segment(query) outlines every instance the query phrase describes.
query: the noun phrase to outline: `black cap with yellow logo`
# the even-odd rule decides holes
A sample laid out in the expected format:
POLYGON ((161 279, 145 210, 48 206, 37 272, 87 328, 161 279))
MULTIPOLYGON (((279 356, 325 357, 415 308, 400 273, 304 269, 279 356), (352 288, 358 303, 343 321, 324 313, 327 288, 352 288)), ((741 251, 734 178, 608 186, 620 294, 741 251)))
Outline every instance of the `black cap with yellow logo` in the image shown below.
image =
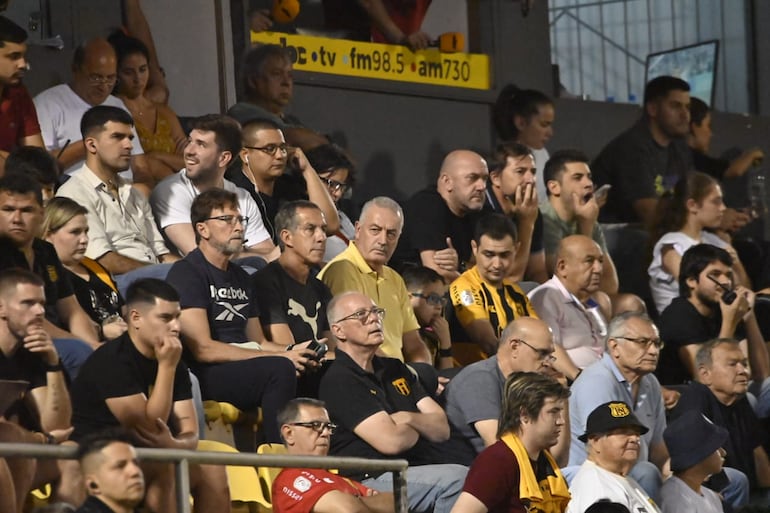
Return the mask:
POLYGON ((639 434, 645 434, 650 430, 641 423, 633 413, 629 405, 621 401, 611 401, 601 405, 592 411, 588 417, 586 424, 586 432, 578 437, 579 440, 585 443, 591 434, 605 433, 619 428, 632 427, 639 429, 639 434))

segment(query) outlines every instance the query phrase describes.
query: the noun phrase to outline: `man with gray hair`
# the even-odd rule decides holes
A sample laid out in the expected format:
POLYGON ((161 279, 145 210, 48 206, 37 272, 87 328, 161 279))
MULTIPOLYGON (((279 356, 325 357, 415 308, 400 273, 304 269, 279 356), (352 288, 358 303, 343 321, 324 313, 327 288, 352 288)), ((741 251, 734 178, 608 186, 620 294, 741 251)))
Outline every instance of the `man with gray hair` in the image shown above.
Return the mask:
MULTIPOLYGON (((728 430, 729 436, 723 446, 727 453, 725 459, 725 471, 731 482, 740 481, 743 477, 735 474, 739 471, 745 474, 752 492, 770 487, 770 459, 763 445, 765 427, 754 411, 747 396, 750 381, 749 361, 736 339, 723 338, 709 341, 700 345, 695 357, 697 382, 692 382, 684 389, 679 403, 672 413, 673 418, 678 418, 691 409, 701 412, 715 424, 728 430)), ((733 507, 743 505, 732 500, 733 507)))
POLYGON ((382 196, 374 198, 366 203, 355 226, 355 238, 346 250, 330 261, 318 275, 335 295, 348 291, 359 291, 390 312, 384 323, 384 340, 380 351, 387 356, 410 362, 424 362, 432 365, 431 355, 418 333, 419 325, 410 304, 410 297, 403 279, 396 271, 386 265, 392 256, 403 229, 404 217, 401 207, 391 198, 382 196))
MULTIPOLYGON (((604 355, 601 360, 587 367, 578 377, 571 388, 572 394, 569 400, 571 439, 569 466, 581 465, 586 460, 586 447, 582 436, 586 431, 586 422, 589 415, 601 404, 613 401, 627 402, 633 412, 649 429, 641 438, 638 462, 630 469, 630 474, 654 500, 658 501, 661 482, 661 471, 668 459, 668 452, 662 437, 666 426, 665 409, 660 385, 653 373, 657 365, 662 344, 656 325, 644 314, 626 313, 615 317, 609 323, 604 355)), ((568 476, 572 472, 564 471, 568 476)))
MULTIPOLYGON (((426 392, 420 382, 400 360, 376 355, 384 339, 383 321, 386 311, 361 292, 348 292, 335 296, 329 305, 327 313, 331 331, 337 342, 336 359, 321 379, 319 398, 326 402, 331 419, 339 429, 330 443, 333 455, 372 458, 406 458, 410 464, 406 475, 409 511, 420 512, 448 513, 459 495, 467 470, 465 466, 453 464, 440 464, 435 444, 448 440, 450 431, 445 412, 426 392)), ((365 485, 383 491, 392 490, 393 476, 388 472, 346 472, 342 475, 359 480, 365 485)))
POLYGON ((254 275, 255 288, 259 291, 256 298, 259 305, 261 324, 267 339, 292 343, 328 337, 328 325, 326 315, 326 306, 332 298, 330 289, 310 272, 323 261, 326 239, 326 225, 325 216, 317 205, 304 199, 283 204, 276 216, 275 225, 282 251, 280 257, 254 275))

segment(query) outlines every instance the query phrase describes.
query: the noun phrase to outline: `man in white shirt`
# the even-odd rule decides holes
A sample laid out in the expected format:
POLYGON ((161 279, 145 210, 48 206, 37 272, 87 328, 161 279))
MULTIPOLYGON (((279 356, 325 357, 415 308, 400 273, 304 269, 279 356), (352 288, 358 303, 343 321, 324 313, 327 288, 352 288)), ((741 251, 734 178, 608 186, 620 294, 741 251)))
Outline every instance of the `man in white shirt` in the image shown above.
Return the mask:
POLYGON ((575 380, 582 369, 599 360, 603 354, 607 323, 603 316, 598 303, 594 298, 599 289, 605 260, 605 256, 600 247, 595 241, 584 235, 571 235, 562 239, 558 247, 553 278, 529 292, 529 298, 538 315, 551 327, 556 345, 554 367, 571 381, 575 380))
MULTIPOLYGON (((65 173, 69 175, 81 167, 87 155, 87 151, 81 138, 80 123, 83 114, 93 106, 104 105, 112 106, 128 111, 121 100, 110 94, 117 80, 117 59, 113 48, 104 38, 95 38, 77 48, 73 56, 72 71, 72 81, 68 84, 61 84, 42 91, 33 100, 36 108, 43 138, 46 148, 56 157, 65 173)), ((132 148, 130 167, 137 182, 149 172, 142 147, 137 140, 132 148)), ((131 131, 136 139, 136 133, 132 125, 131 131)), ((131 177, 129 172, 123 176, 131 177)))
POLYGON ((133 120, 125 110, 109 106, 98 106, 90 109, 83 115, 81 126, 83 139, 87 152, 85 165, 71 175, 70 179, 58 190, 57 195, 71 198, 88 209, 89 241, 86 256, 96 260, 116 276, 116 281, 121 292, 125 291, 130 283, 140 278, 153 277, 163 280, 168 271, 168 264, 178 259, 165 245, 156 225, 147 199, 127 182, 120 177, 119 173, 127 168, 131 157, 133 120))
POLYGON ((241 127, 233 118, 217 114, 209 114, 194 120, 187 145, 184 151, 185 169, 166 178, 154 188, 150 201, 153 212, 164 235, 180 254, 185 255, 197 247, 194 230, 190 218, 190 208, 194 199, 202 192, 212 188, 221 188, 237 194, 241 213, 250 220, 245 227, 245 250, 240 256, 256 255, 270 261, 280 256, 280 251, 273 243, 264 225, 257 205, 249 193, 224 178, 225 172, 241 148, 241 127))

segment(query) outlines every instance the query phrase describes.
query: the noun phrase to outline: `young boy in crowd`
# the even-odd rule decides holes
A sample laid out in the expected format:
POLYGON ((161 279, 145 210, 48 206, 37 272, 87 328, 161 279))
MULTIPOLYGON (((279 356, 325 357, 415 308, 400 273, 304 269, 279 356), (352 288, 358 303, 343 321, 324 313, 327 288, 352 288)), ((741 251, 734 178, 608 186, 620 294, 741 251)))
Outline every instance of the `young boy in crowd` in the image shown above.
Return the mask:
POLYGON ((430 350, 436 369, 453 368, 453 363, 449 326, 444 314, 444 308, 447 302, 447 286, 442 276, 431 268, 420 266, 406 268, 402 273, 410 298, 411 305, 420 326, 419 334, 430 350))

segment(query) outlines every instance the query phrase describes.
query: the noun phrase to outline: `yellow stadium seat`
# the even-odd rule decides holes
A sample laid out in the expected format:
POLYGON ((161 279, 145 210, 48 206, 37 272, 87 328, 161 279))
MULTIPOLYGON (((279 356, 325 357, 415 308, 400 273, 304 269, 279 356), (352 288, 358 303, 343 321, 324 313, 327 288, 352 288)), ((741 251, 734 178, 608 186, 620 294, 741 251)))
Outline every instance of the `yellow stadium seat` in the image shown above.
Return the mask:
MULTIPOLYGON (((273 482, 282 469, 277 467, 266 467, 260 466, 258 469, 259 480, 262 487, 263 494, 271 504, 272 503, 271 499, 272 487, 273 482)), ((284 445, 276 443, 266 443, 260 445, 257 450, 257 454, 285 455, 287 451, 284 445)))
MULTIPOLYGON (((246 466, 228 466, 226 468, 230 492, 233 513, 255 513, 273 511, 270 502, 263 493, 259 476, 254 467, 246 466)), ((200 440, 197 448, 201 451, 208 451, 238 453, 236 449, 226 444, 210 440, 200 440)))

